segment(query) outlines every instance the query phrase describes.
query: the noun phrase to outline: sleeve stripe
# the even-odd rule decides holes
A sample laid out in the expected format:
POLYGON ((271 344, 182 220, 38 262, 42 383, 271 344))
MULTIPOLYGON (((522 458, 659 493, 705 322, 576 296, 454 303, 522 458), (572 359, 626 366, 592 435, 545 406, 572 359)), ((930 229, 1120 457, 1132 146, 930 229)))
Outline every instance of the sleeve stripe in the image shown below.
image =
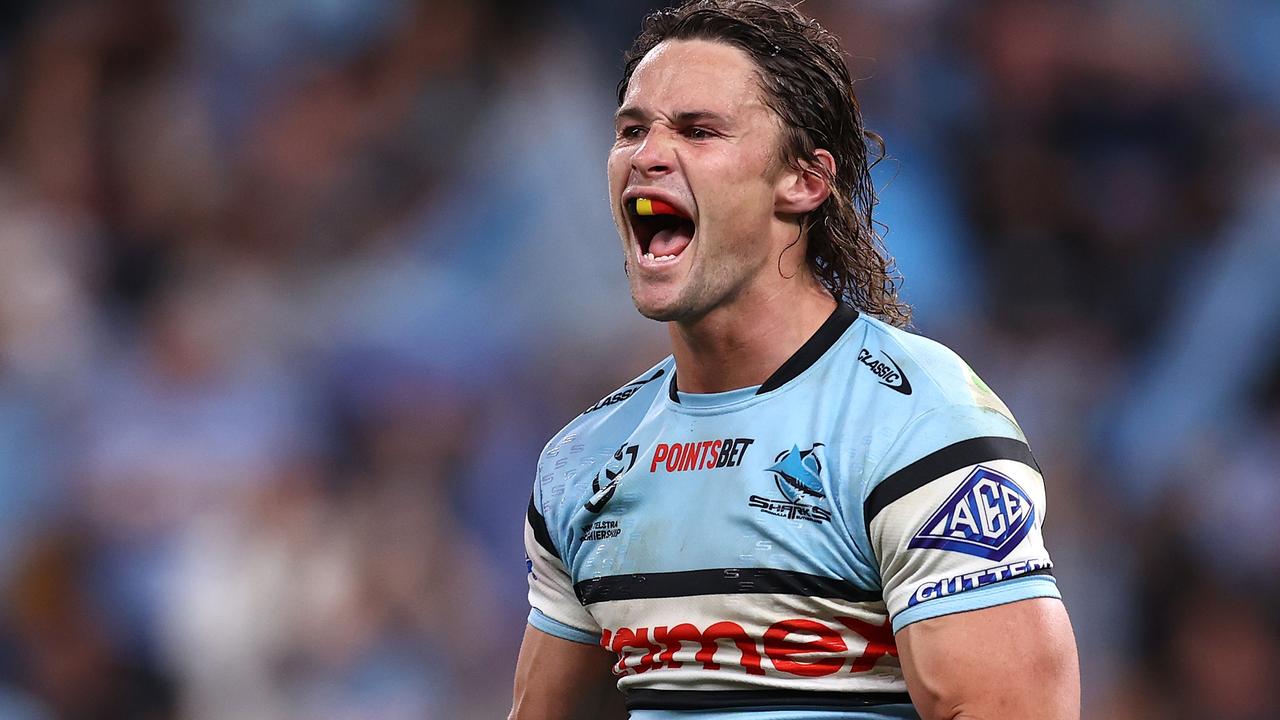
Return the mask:
POLYGON ((869 535, 872 520, 884 509, 897 500, 932 481, 962 468, 979 463, 1004 459, 1016 461, 1040 470, 1027 444, 1014 438, 988 436, 969 439, 955 443, 922 458, 895 472, 875 487, 864 502, 864 520, 869 535))
POLYGON ((957 613, 991 608, 1033 598, 1062 598, 1052 573, 1028 573, 987 586, 924 602, 903 610, 892 618, 893 633, 897 633, 909 625, 920 621, 957 613))
POLYGON ((551 539, 544 517, 538 510, 532 496, 531 496, 527 513, 527 520, 539 545, 558 560, 562 559, 551 539))
POLYGON ((532 608, 528 617, 528 624, 541 631, 550 635, 574 642, 590 645, 599 645, 601 637, 599 632, 595 633, 566 624, 552 618, 536 608, 532 608))

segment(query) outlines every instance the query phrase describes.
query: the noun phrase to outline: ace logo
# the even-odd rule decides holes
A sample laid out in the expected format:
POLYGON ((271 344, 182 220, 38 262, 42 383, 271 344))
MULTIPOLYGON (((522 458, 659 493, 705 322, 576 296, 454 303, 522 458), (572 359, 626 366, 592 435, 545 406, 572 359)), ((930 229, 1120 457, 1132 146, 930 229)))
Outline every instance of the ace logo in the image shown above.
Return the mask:
POLYGON ((978 466, 925 523, 908 544, 913 548, 930 548, 960 552, 997 561, 1005 558, 1029 532, 1035 521, 1035 509, 1027 493, 1010 478, 983 466, 978 466))

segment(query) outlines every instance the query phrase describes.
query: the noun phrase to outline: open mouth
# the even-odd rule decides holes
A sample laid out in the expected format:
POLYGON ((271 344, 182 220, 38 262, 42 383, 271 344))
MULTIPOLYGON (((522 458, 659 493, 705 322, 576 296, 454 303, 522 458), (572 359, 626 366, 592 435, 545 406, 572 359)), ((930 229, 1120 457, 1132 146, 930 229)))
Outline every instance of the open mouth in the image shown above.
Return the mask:
POLYGON ((649 261, 660 262, 674 261, 691 243, 696 229, 693 220, 679 208, 660 200, 641 197, 627 200, 628 216, 642 256, 649 261))

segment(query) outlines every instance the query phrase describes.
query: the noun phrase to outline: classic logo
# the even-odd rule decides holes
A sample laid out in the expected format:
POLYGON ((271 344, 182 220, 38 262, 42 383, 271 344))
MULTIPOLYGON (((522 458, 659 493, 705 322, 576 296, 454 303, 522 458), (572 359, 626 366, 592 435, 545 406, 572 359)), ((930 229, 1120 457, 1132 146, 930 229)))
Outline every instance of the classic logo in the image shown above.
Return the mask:
POLYGON ((774 464, 765 469, 772 474, 782 498, 774 499, 753 495, 749 498, 749 505, 765 513, 793 519, 800 518, 818 523, 828 521, 831 517, 830 511, 804 501, 814 501, 826 498, 821 481, 822 464, 816 452, 824 444, 816 442, 811 448, 802 451, 794 444, 791 450, 776 455, 774 464))
POLYGON ((930 548, 960 552, 996 561, 1004 559, 1030 531, 1035 519, 1035 509, 1027 493, 1011 479, 989 468, 978 466, 925 523, 909 542, 911 548, 930 548))
POLYGON ((585 509, 593 513, 599 513, 614 495, 620 477, 631 469, 637 462, 639 446, 622 444, 592 481, 593 496, 584 505, 585 509), (604 483, 600 482, 603 475, 604 483))
POLYGON ((582 415, 588 414, 596 411, 608 406, 621 402, 629 398, 643 386, 663 376, 666 370, 658 369, 651 377, 627 384, 611 395, 602 399, 584 411, 582 415))
POLYGON ((884 362, 875 357, 868 349, 862 348, 859 352, 858 361, 874 373, 880 380, 881 384, 904 395, 911 395, 912 389, 910 382, 896 362, 884 352, 879 353, 889 362, 884 362))

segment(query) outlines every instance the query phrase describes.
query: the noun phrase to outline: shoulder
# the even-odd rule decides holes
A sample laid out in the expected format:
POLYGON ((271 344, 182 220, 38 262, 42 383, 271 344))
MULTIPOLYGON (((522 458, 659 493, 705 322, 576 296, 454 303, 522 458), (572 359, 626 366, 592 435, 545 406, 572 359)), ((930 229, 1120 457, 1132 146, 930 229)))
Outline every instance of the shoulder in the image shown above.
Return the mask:
POLYGON ((643 417, 654 401, 662 397, 674 366, 674 360, 670 355, 663 360, 626 383, 606 394, 575 417, 550 439, 544 449, 542 457, 548 457, 548 452, 559 446, 569 444, 578 439, 609 434, 611 429, 616 426, 628 425, 633 418, 643 417))
POLYGON ((1012 420, 1012 412, 958 354, 940 342, 890 325, 877 319, 863 316, 866 329, 862 346, 858 351, 858 362, 872 372, 888 379, 881 384, 897 385, 900 393, 914 397, 910 415, 914 417, 938 408, 964 406, 988 410, 1012 420))
POLYGON ((674 364, 674 359, 669 356, 648 370, 610 392, 577 415, 549 440, 539 455, 534 500, 540 511, 545 513, 553 509, 548 499, 572 496, 572 485, 590 482, 591 474, 586 471, 614 454, 649 412, 655 403, 663 398, 674 364))
POLYGON ((598 420, 620 410, 621 404, 637 395, 660 396, 670 377, 674 364, 673 356, 667 356, 663 360, 623 385, 607 394, 598 401, 583 411, 566 429, 594 415, 599 414, 598 420))
POLYGON ((1008 407, 957 353, 937 341, 893 327, 873 318, 866 318, 862 345, 847 352, 856 352, 857 371, 878 377, 880 384, 898 389, 896 393, 879 393, 874 412, 875 421, 866 448, 864 493, 870 493, 879 482, 910 465, 952 464, 979 456, 979 460, 1007 457, 1023 460, 1034 466, 1025 436, 1008 407))

